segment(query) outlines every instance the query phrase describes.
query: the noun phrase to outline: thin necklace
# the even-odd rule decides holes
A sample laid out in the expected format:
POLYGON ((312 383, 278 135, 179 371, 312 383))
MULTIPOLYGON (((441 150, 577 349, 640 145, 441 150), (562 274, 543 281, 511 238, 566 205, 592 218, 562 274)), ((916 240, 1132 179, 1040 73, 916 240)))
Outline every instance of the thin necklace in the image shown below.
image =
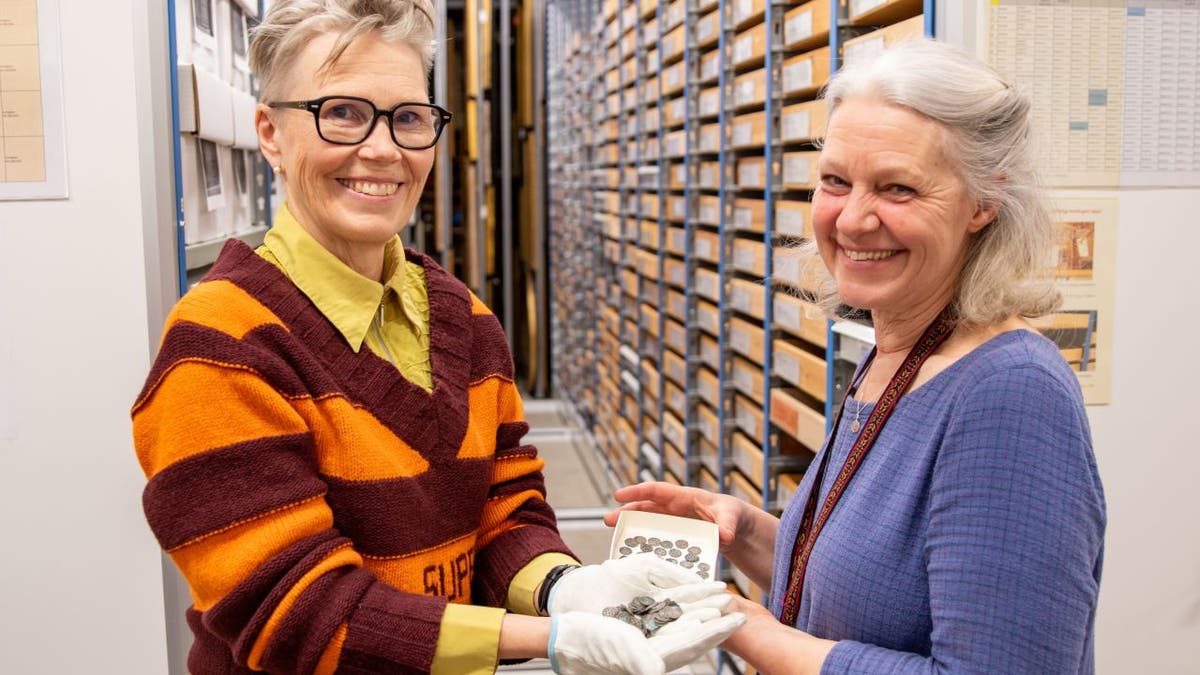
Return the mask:
POLYGON ((867 403, 859 401, 854 398, 849 399, 853 402, 855 407, 854 416, 850 426, 851 432, 855 433, 859 432, 861 428, 860 419, 860 415, 867 403))

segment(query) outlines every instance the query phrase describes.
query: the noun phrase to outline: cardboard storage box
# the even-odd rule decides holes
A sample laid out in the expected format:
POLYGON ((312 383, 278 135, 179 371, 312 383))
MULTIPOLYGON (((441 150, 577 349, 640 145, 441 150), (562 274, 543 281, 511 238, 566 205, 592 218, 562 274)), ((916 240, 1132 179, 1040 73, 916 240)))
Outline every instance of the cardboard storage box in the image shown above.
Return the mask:
POLYGON ((700 397, 710 405, 715 407, 721 405, 720 396, 719 379, 716 373, 706 368, 700 368, 697 373, 696 389, 700 397))
POLYGON ((923 0, 849 0, 848 14, 850 24, 855 25, 876 25, 891 24, 921 14, 923 7, 923 0))
POLYGON ((826 0, 812 0, 789 10, 784 17, 784 48, 790 50, 808 49, 823 43, 827 43, 830 29, 830 3, 826 0))
POLYGON ((717 81, 720 75, 721 58, 720 52, 714 50, 701 56, 699 78, 700 83, 705 84, 717 81))
POLYGON ((810 142, 823 137, 827 126, 828 112, 827 104, 824 99, 788 105, 781 110, 780 129, 780 139, 785 142, 810 142))
POLYGON ((788 58, 782 64, 781 87, 783 95, 805 95, 814 94, 828 81, 830 73, 830 51, 828 46, 788 58))
POLYGON ((738 32, 734 40, 732 60, 734 67, 756 62, 761 63, 765 54, 766 32, 765 24, 760 23, 746 30, 738 32))
POLYGON ((750 25, 763 19, 766 0, 736 0, 733 7, 733 18, 736 28, 742 29, 750 25))
POLYGON ((783 188, 788 189, 813 190, 816 186, 819 175, 817 165, 820 153, 816 151, 795 151, 784 153, 783 159, 782 176, 783 188))
POLYGON ((765 315, 766 289, 762 283, 757 283, 741 279, 733 279, 730 284, 729 304, 736 310, 761 320, 765 315))
POLYGON ((734 397, 734 420, 736 427, 746 433, 756 442, 761 443, 763 431, 763 412, 761 403, 737 393, 734 397))
POLYGON ((748 189, 765 189, 767 179, 765 158, 760 156, 738 158, 736 167, 735 182, 737 187, 748 189))
POLYGON ((720 253, 720 239, 717 233, 699 229, 696 229, 693 234, 693 254, 697 259, 716 264, 720 253))
POLYGON ((771 421, 802 444, 807 449, 814 452, 820 449, 825 437, 825 416, 799 399, 795 391, 784 388, 777 388, 771 390, 771 421))
POLYGON ((716 305, 703 299, 697 299, 696 325, 702 330, 713 336, 718 336, 721 326, 720 313, 716 305))
POLYGON ((702 49, 706 49, 718 43, 720 32, 720 17, 718 11, 712 11, 700 17, 696 23, 695 32, 697 43, 702 49))
POLYGON ((816 356, 799 346, 783 339, 776 339, 773 344, 773 373, 819 401, 824 402, 826 397, 826 386, 827 370, 824 358, 816 356))
POLYGON ((844 64, 847 65, 872 56, 880 52, 885 47, 901 40, 920 37, 924 34, 924 18, 922 14, 846 41, 843 46, 842 52, 844 64))
POLYGON ((733 260, 733 266, 737 269, 760 278, 765 275, 765 246, 762 240, 739 238, 734 241, 733 260))
POLYGON ((695 270, 694 285, 695 292, 699 295, 710 299, 717 303, 720 299, 720 295, 721 285, 720 278, 716 271, 704 268, 698 268, 695 270))
MULTIPOLYGON (((663 96, 672 96, 682 91, 686 83, 686 62, 681 61, 672 65, 664 67, 662 71, 662 92, 663 96)), ((686 117, 686 109, 685 107, 682 117, 686 117)))
POLYGON ((767 112, 759 112, 758 113, 740 114, 733 118, 733 128, 730 132, 730 143, 734 149, 762 148, 763 143, 766 142, 767 124, 767 112))
POLYGON ((761 108, 765 102, 766 90, 766 78, 764 69, 760 68, 735 76, 733 92, 734 105, 739 110, 743 110, 756 107, 761 108))
POLYGON ((754 323, 738 317, 732 317, 729 331, 730 346, 733 351, 746 357, 758 367, 763 361, 765 345, 761 323, 754 323))
POLYGON ((735 199, 733 213, 734 227, 741 231, 763 233, 765 224, 765 203, 763 199, 739 197, 735 199))
POLYGON ((734 356, 733 361, 732 378, 734 387, 739 391, 755 400, 762 400, 764 395, 762 366, 739 356, 734 356))
POLYGON ((811 202, 792 200, 781 200, 776 203, 776 216, 774 222, 774 230, 778 234, 796 238, 806 238, 811 237, 811 202))
POLYGON ((721 219, 721 208, 720 197, 713 195, 701 195, 697 202, 697 212, 694 219, 697 223, 719 226, 721 219))
POLYGON ((828 339, 828 322, 817 307, 785 291, 775 292, 773 299, 773 317, 775 326, 822 349, 826 347, 828 339))

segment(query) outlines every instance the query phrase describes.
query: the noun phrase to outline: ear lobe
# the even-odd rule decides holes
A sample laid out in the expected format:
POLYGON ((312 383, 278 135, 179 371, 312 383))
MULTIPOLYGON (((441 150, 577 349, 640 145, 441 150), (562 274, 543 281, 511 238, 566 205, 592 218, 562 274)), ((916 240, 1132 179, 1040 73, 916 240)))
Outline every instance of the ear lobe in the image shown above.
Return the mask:
POLYGON ((260 150, 271 168, 280 166, 281 158, 281 153, 277 143, 277 136, 278 128, 270 115, 270 109, 264 104, 260 103, 256 106, 255 115, 255 124, 258 137, 260 150))

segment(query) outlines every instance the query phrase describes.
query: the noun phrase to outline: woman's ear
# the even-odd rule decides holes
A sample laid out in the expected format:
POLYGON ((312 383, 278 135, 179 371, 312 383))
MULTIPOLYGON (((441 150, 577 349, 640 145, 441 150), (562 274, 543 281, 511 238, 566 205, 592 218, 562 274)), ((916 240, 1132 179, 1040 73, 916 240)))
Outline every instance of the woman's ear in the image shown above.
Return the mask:
POLYGON ((279 130, 270 113, 270 109, 264 103, 260 103, 256 106, 255 115, 255 123, 261 152, 268 163, 273 169, 279 168, 282 160, 282 154, 278 145, 278 134, 279 130))
POLYGON ((980 231, 995 220, 998 214, 998 207, 993 203, 980 203, 968 223, 968 234, 974 234, 980 231))

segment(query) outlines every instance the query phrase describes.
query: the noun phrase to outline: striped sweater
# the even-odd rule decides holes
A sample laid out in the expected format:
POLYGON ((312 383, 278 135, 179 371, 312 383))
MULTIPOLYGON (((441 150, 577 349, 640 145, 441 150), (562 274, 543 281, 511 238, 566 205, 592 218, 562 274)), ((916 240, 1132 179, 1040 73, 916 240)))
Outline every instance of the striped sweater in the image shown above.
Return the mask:
POLYGON ((136 451, 149 481, 143 497, 148 523, 189 583, 194 603, 187 617, 196 639, 188 660, 191 672, 428 672, 447 602, 503 606, 511 578, 537 554, 566 552, 545 499, 540 458, 520 440, 527 430, 503 331, 495 316, 458 281, 422 254, 406 253, 425 268, 430 307, 430 356, 434 386, 432 394, 403 378, 392 365, 367 350, 355 353, 332 325, 280 271, 241 242, 230 241, 207 276, 178 303, 168 319, 157 359, 132 410, 136 451))

